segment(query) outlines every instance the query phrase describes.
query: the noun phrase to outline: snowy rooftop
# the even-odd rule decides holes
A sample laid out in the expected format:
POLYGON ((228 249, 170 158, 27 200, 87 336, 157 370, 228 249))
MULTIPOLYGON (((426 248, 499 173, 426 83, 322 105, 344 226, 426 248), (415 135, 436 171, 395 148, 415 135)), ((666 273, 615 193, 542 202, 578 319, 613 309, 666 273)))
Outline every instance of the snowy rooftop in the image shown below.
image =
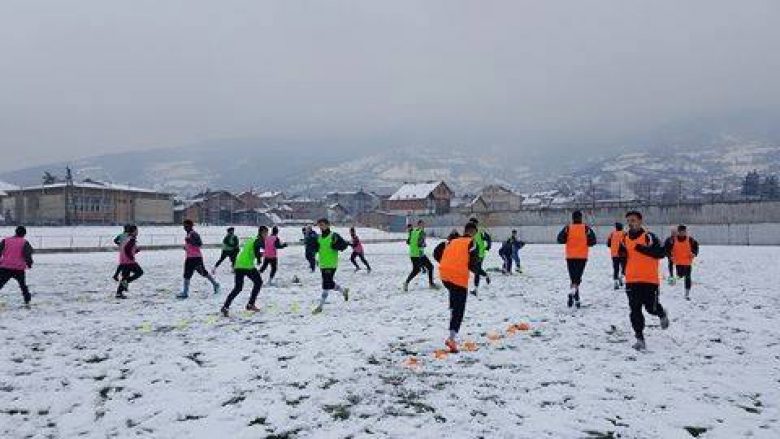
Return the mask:
MULTIPOLYGON (((162 192, 151 189, 137 187, 126 185, 106 182, 90 181, 84 181, 82 182, 75 182, 71 185, 75 188, 92 189, 99 189, 120 191, 155 194, 165 194, 162 192)), ((27 191, 62 188, 68 185, 64 182, 57 182, 57 183, 24 187, 16 190, 27 191)))
POLYGON ((575 202, 575 198, 573 197, 556 197, 552 199, 551 204, 558 205, 570 204, 575 202))
POLYGON ((10 191, 19 189, 19 187, 3 181, 0 181, 0 197, 7 196, 7 191, 10 191))
POLYGON ((530 197, 535 198, 549 198, 554 197, 560 192, 557 190, 550 190, 548 191, 544 191, 535 193, 531 195, 530 196, 530 197))
POLYGON ((392 200, 408 200, 425 199, 440 185, 444 183, 440 181, 434 181, 436 182, 416 183, 407 183, 402 186, 388 199, 392 200))
POLYGON ((255 194, 260 198, 273 198, 278 197, 283 195, 282 192, 278 191, 266 191, 261 193, 255 194))

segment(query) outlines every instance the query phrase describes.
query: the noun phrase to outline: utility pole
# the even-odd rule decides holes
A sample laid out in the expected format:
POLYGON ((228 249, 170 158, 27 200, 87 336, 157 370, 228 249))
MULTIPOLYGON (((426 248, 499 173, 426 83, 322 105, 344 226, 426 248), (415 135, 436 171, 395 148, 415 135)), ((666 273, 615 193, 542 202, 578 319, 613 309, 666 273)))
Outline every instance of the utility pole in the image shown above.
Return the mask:
POLYGON ((678 177, 678 203, 678 207, 682 202, 682 182, 678 177))
POLYGON ((66 183, 64 188, 65 208, 65 221, 66 225, 70 226, 72 221, 71 210, 73 209, 75 216, 75 210, 73 204, 72 194, 73 184, 72 172, 68 165, 66 168, 66 183))

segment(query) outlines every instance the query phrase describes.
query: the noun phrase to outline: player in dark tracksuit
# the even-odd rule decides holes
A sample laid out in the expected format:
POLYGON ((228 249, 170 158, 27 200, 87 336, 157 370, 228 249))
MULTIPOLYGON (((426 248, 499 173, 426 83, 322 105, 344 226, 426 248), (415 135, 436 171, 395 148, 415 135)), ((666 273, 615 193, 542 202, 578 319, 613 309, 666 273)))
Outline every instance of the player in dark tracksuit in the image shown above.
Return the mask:
POLYGON ((316 271, 317 264, 316 259, 319 235, 315 232, 311 226, 307 226, 303 228, 303 241, 306 260, 312 273, 316 271))
POLYGON ((522 273, 520 262, 519 251, 525 246, 525 242, 521 240, 517 237, 517 230, 512 230, 510 237, 505 240, 499 250, 499 256, 503 259, 502 273, 507 274, 512 274, 512 265, 514 261, 518 273, 522 273))
POLYGON ((227 259, 231 262, 231 270, 234 267, 239 250, 239 238, 234 234, 235 229, 233 227, 229 227, 226 231, 228 231, 222 242, 222 249, 220 257, 212 269, 211 274, 214 275, 218 267, 227 259))
POLYGON ((670 236, 664 241, 664 248, 668 251, 665 255, 667 259, 669 277, 667 282, 671 285, 674 285, 676 280, 675 273, 675 263, 673 259, 673 255, 670 253, 673 243, 677 236, 677 227, 672 227, 670 236))

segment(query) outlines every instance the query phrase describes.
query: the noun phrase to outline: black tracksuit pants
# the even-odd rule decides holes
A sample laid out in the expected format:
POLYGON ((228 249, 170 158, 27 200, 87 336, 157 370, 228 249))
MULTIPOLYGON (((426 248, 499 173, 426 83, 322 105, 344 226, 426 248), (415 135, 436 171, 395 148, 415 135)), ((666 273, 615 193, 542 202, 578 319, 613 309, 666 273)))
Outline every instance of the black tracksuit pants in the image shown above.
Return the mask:
POLYGON ((422 272, 422 268, 425 267, 429 280, 429 284, 433 284, 433 266, 431 262, 427 256, 424 255, 419 257, 410 257, 413 266, 411 272, 408 277, 406 281, 407 284, 411 282, 418 274, 422 272))
POLYGON ((679 277, 684 277, 685 289, 687 290, 691 289, 692 285, 692 266, 676 265, 676 272, 679 277))
POLYGON ((612 257, 613 269, 613 280, 618 280, 621 275, 625 276, 625 270, 627 259, 624 257, 612 257))
POLYGON ((450 331, 459 332, 464 316, 468 292, 467 288, 459 286, 447 281, 443 281, 443 284, 449 292, 449 306, 451 313, 449 328, 450 331))
POLYGON ((488 277, 488 275, 482 266, 484 259, 480 258, 476 258, 478 259, 474 277, 474 286, 477 287, 479 286, 481 277, 488 277))
POLYGON ((643 333, 645 326, 645 320, 642 308, 644 308, 649 314, 661 317, 665 315, 665 311, 659 300, 659 286, 654 284, 644 283, 632 283, 626 285, 626 291, 628 298, 630 313, 630 320, 634 331, 637 338, 643 339, 643 333))
POLYGON ((569 274, 570 280, 573 285, 578 286, 581 284, 585 268, 587 263, 587 259, 566 259, 567 265, 567 269, 569 274))
POLYGON ((24 270, 15 270, 0 268, 0 291, 4 287, 9 280, 12 279, 16 280, 22 293, 25 303, 29 303, 31 299, 29 289, 26 283, 26 276, 24 270))
POLYGON ((369 264, 365 258, 363 253, 357 252, 352 252, 350 259, 350 260, 355 267, 356 269, 360 269, 359 264, 358 266, 357 259, 359 258, 369 271, 371 268, 369 264))
POLYGON ((232 268, 235 264, 236 259, 239 252, 239 250, 237 249, 232 251, 228 251, 222 250, 220 257, 217 262, 216 261, 215 267, 219 267, 221 264, 225 259, 229 259, 231 263, 232 268))
POLYGON ((131 283, 143 276, 144 272, 142 268, 137 264, 121 264, 119 267, 121 278, 120 284, 117 289, 117 294, 121 294, 123 292, 128 290, 121 282, 131 283))
POLYGON ((264 272, 270 265, 271 269, 269 276, 269 280, 273 279, 277 273, 278 262, 277 258, 264 258, 263 262, 260 269, 260 273, 264 273, 264 272))
POLYGON ((316 252, 307 250, 305 253, 305 257, 309 265, 311 272, 314 272, 316 269, 316 252))
POLYGON ((244 278, 247 277, 252 281, 253 286, 247 306, 254 306, 258 295, 262 285, 262 279, 259 272, 254 268, 250 269, 235 269, 235 282, 234 287, 228 296, 223 306, 226 309, 228 309, 238 294, 242 291, 244 284, 244 278))

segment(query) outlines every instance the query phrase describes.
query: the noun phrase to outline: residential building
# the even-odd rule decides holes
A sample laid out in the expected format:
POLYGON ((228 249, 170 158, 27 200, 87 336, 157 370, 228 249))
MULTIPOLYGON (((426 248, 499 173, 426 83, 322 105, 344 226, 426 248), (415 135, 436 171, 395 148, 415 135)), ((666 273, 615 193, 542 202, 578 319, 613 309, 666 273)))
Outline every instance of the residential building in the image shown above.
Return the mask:
POLYGON ((7 195, 13 199, 11 212, 14 222, 36 225, 119 224, 131 223, 142 224, 169 224, 174 221, 172 194, 148 189, 91 180, 70 183, 64 182, 7 190, 7 195))
POLYGON ((453 195, 453 191, 442 181, 431 181, 423 183, 407 183, 402 186, 384 202, 382 208, 391 213, 413 215, 436 214, 444 214, 450 212, 450 205, 453 195))

